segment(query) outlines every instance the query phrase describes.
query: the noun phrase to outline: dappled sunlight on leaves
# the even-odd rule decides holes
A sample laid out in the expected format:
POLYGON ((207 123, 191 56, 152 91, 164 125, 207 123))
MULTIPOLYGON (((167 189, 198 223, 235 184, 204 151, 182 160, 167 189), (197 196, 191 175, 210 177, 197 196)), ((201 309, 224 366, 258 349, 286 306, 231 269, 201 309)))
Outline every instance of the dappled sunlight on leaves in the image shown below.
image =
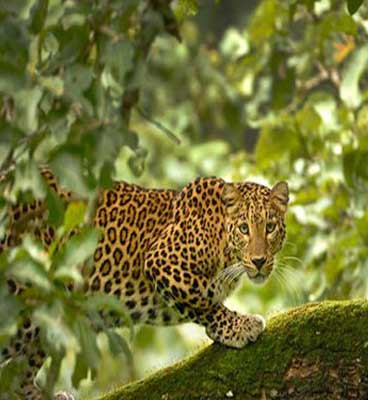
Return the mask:
MULTIPOLYGON (((368 265, 368 80, 368 5, 359 0, 291 1, 261 0, 254 9, 245 2, 237 2, 232 12, 229 4, 213 1, 206 7, 195 0, 180 0, 171 2, 131 0, 100 2, 18 0, 1 2, 0 31, 0 240, 9 224, 8 212, 16 203, 29 204, 35 199, 46 202, 45 220, 55 233, 47 250, 33 235, 27 234, 17 246, 0 253, 0 315, 0 345, 4 345, 29 313, 42 328, 42 341, 51 357, 40 376, 52 392, 64 356, 63 372, 57 387, 69 388, 86 397, 97 395, 118 383, 136 379, 208 343, 202 328, 186 325, 180 328, 134 327, 124 307, 117 298, 100 293, 86 296, 83 287, 100 234, 91 224, 101 188, 109 188, 117 178, 148 187, 179 189, 198 176, 218 176, 230 181, 253 180, 270 186, 281 180, 288 180, 291 200, 287 218, 287 238, 270 280, 263 287, 255 286, 245 278, 227 304, 240 311, 262 313, 267 316, 294 305, 316 300, 368 297, 367 269, 368 265), (47 188, 37 166, 45 163, 50 166, 62 187, 74 193, 68 205, 47 188), (99 311, 121 318, 125 329, 110 330, 99 311), (17 297, 9 295, 6 284, 8 278, 15 278, 24 285, 24 291, 17 297), (204 23, 201 12, 207 12, 204 23)), ((0 390, 12 391, 16 385, 18 363, 9 363, 0 375, 0 390)), ((35 231, 34 221, 26 221, 26 228, 35 231)))

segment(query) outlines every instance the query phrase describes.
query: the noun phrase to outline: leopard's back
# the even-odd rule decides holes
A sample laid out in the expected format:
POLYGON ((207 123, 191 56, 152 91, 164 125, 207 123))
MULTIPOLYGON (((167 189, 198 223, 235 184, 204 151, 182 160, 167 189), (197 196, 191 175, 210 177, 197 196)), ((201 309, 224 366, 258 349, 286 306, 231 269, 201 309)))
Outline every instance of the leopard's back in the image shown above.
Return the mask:
MULTIPOLYGON (((96 212, 95 224, 102 232, 101 236, 94 255, 94 265, 88 279, 89 292, 96 292, 101 291, 119 297, 130 311, 131 316, 134 321, 138 321, 155 323, 160 301, 155 294, 155 289, 144 275, 144 269, 145 254, 155 240, 172 220, 174 203, 177 192, 170 190, 145 189, 138 186, 123 182, 115 183, 114 188, 103 193, 96 212)), ((165 319, 169 319, 166 314, 165 319)))
MULTIPOLYGON (((111 190, 101 191, 95 216, 94 223, 100 232, 100 238, 95 251, 92 270, 85 276, 86 282, 85 286, 87 293, 100 292, 117 296, 127 308, 133 321, 145 322, 157 324, 175 322, 174 314, 166 310, 166 306, 160 304, 160 299, 155 293, 155 289, 145 277, 143 272, 145 255, 151 244, 160 234, 173 217, 173 207, 177 192, 169 190, 145 189, 136 185, 123 182, 116 182, 111 190)), ((27 204, 17 204, 9 208, 8 217, 9 223, 6 234, 0 238, 0 252, 19 243, 26 232, 35 235, 47 249, 55 238, 55 228, 46 224, 48 210, 45 201, 39 199, 27 204)), ((41 167, 40 172, 48 186, 66 203, 78 199, 78 195, 61 187, 53 173, 49 168, 41 167)), ((17 282, 10 276, 8 280, 8 285, 11 292, 18 294, 23 290, 23 285, 17 282)), ((2 183, 7 179, 2 178, 2 183)))

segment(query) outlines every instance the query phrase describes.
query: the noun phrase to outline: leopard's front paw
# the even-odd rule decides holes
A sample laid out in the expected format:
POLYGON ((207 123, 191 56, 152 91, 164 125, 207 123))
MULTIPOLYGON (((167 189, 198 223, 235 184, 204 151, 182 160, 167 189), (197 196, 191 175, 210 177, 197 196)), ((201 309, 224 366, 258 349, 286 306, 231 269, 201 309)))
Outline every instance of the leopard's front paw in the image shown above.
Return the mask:
POLYGON ((73 395, 69 394, 65 392, 59 392, 55 394, 54 399, 55 400, 74 400, 74 399, 73 395))
POLYGON ((259 315, 246 315, 242 316, 238 316, 228 323, 225 327, 220 325, 220 326, 215 323, 207 327, 206 332, 209 337, 213 340, 221 343, 227 346, 235 348, 241 348, 250 342, 255 342, 258 337, 263 331, 266 325, 264 318, 259 315))
POLYGON ((248 334, 248 340, 252 342, 255 342, 260 334, 263 332, 266 326, 266 321, 261 315, 255 314, 251 315, 245 317, 249 319, 249 324, 250 328, 248 334))

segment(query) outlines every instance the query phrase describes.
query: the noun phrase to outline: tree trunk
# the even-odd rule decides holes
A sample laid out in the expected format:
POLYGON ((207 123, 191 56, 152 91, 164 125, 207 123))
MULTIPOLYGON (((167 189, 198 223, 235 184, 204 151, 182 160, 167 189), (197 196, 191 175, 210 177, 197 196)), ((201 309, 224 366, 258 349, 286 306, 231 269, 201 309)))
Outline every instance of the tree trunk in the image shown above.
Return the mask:
POLYGON ((99 400, 128 400, 132 399, 163 400, 184 400, 250 399, 265 400, 272 399, 309 400, 316 399, 333 400, 368 399, 368 300, 355 300, 353 301, 329 301, 307 304, 271 318, 265 331, 257 341, 241 350, 230 349, 218 344, 211 345, 191 358, 159 372, 146 379, 120 388, 104 396, 99 400))

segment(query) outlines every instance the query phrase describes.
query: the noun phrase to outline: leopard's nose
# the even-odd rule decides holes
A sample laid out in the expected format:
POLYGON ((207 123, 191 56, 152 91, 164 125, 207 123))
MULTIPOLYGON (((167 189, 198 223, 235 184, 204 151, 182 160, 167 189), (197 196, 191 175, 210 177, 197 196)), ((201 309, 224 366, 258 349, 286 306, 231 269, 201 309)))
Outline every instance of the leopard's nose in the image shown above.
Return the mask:
POLYGON ((259 258, 252 258, 251 260, 254 265, 255 265, 258 270, 260 270, 265 263, 266 262, 266 258, 265 257, 261 257, 259 258))

